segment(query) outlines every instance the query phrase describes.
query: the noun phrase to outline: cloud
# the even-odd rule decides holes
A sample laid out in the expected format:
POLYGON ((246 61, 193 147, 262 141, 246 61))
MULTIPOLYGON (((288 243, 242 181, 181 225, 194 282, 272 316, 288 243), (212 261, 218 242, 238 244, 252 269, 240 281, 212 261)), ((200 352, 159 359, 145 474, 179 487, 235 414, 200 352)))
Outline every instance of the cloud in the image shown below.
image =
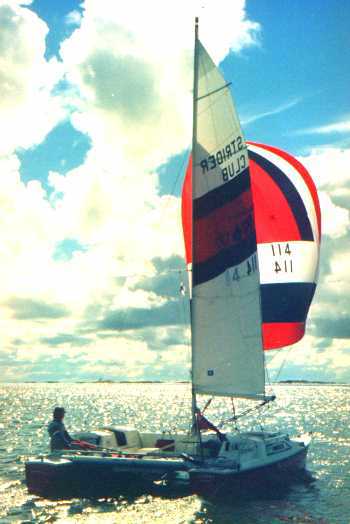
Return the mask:
POLYGON ((62 75, 61 67, 55 59, 47 63, 44 58, 45 48, 45 39, 48 29, 45 23, 31 11, 15 2, 9 2, 5 0, 0 7, 0 24, 1 28, 0 43, 0 89, 1 93, 0 108, 0 155, 11 154, 16 148, 28 148, 41 142, 46 135, 58 121, 64 118, 65 110, 59 97, 52 96, 52 89, 62 75))
POLYGON ((93 90, 94 102, 97 107, 109 112, 114 113, 127 124, 144 120, 150 123, 153 118, 159 118, 157 100, 158 94, 155 81, 156 75, 151 66, 140 58, 129 55, 119 57, 107 50, 102 50, 91 53, 88 62, 83 63, 80 68, 82 79, 85 85, 93 90))
POLYGON ((329 148, 313 148, 308 155, 299 158, 302 163, 309 171, 319 191, 319 195, 321 207, 322 221, 322 228, 323 234, 335 237, 340 237, 346 234, 350 224, 349 220, 350 216, 349 214, 350 208, 349 201, 345 198, 349 191, 350 177, 349 165, 350 159, 350 151, 331 147, 329 148))
POLYGON ((300 103, 302 100, 302 98, 296 98, 292 100, 274 108, 258 114, 250 116, 243 117, 241 120, 242 125, 248 125, 252 123, 267 117, 270 116, 282 113, 282 112, 286 111, 300 103))
POLYGON ((39 319, 54 319, 69 316, 69 310, 64 306, 60 304, 48 304, 42 301, 38 301, 31 299, 14 298, 7 301, 5 305, 9 307, 13 312, 15 318, 20 320, 39 319))
POLYGON ((158 258, 153 259, 152 262, 155 268, 155 275, 150 277, 142 277, 132 287, 132 289, 141 289, 145 291, 152 292, 159 296, 170 298, 179 298, 181 284, 185 285, 187 278, 186 270, 184 260, 179 256, 175 256, 164 259, 158 258))
POLYGON ((350 120, 344 120, 338 122, 316 127, 312 127, 299 130, 293 133, 299 135, 309 135, 314 134, 318 135, 333 134, 342 134, 350 132, 350 120))
POLYGON ((332 200, 330 195, 324 192, 319 192, 319 196, 322 216, 327 217, 332 217, 332 220, 324 220, 322 229, 324 235, 328 235, 334 237, 342 237, 347 231, 349 227, 349 220, 350 214, 349 210, 343 208, 334 204, 332 200))
MULTIPOLYGON (((79 89, 79 102, 72 100, 79 109, 74 116, 74 124, 81 130, 89 134, 95 144, 123 145, 123 152, 133 161, 142 159, 142 169, 153 169, 166 161, 172 155, 186 148, 191 141, 191 102, 193 49, 193 20, 199 4, 175 4, 153 0, 152 8, 158 17, 148 17, 151 5, 132 0, 118 10, 107 0, 97 3, 89 0, 84 3, 85 10, 81 25, 61 47, 61 54, 67 73, 67 79, 79 89), (181 26, 181 39, 178 31, 181 26)), ((213 6, 210 2, 205 3, 205 9, 201 9, 200 30, 215 59, 222 59, 231 49, 238 51, 247 46, 256 44, 259 25, 247 19, 243 0, 233 4, 225 0, 221 0, 213 6), (220 22, 220 32, 211 30, 215 21, 220 22), (227 13, 223 19, 222 12, 227 13)))
POLYGON ((346 339, 350 339, 350 315, 345 314, 340 317, 336 315, 335 316, 331 310, 326 317, 314 318, 315 326, 315 330, 320 337, 324 337, 346 339))
POLYGON ((307 334, 300 342, 289 348, 287 355, 285 350, 278 351, 273 355, 269 356, 269 375, 272 381, 277 380, 314 380, 336 382, 349 382, 350 378, 350 363, 349 342, 347 339, 333 338, 318 338, 307 334))
POLYGON ((187 320, 179 318, 179 305, 177 301, 169 301, 162 305, 151 309, 145 308, 130 308, 126 310, 122 310, 110 311, 100 323, 98 327, 102 329, 123 331, 126 330, 136 330, 151 326, 168 326, 177 325, 181 323, 187 324, 187 320))
POLYGON ((335 147, 319 148, 316 147, 311 149, 307 156, 301 157, 300 158, 310 172, 316 184, 319 189, 333 192, 342 188, 344 189, 348 189, 350 178, 349 166, 350 158, 350 150, 335 147))
POLYGON ((70 26, 80 26, 80 25, 82 18, 82 13, 76 10, 73 10, 66 15, 65 20, 66 24, 70 26))
POLYGON ((86 337, 82 337, 65 333, 61 334, 58 333, 57 335, 50 337, 43 337, 40 341, 44 344, 55 347, 62 345, 70 345, 76 347, 89 345, 92 340, 86 337))

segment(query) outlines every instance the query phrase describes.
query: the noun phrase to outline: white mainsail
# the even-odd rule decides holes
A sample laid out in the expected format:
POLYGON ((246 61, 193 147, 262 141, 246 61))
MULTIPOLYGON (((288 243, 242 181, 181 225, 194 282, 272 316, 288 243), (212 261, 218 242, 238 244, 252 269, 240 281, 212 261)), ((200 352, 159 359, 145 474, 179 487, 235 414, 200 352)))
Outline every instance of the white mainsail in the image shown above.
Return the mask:
POLYGON ((194 111, 193 165, 192 178, 193 204, 193 246, 191 319, 192 335, 192 376, 194 393, 242 397, 261 398, 265 393, 265 375, 261 333, 260 286, 256 249, 256 244, 247 150, 228 84, 198 39, 196 41, 194 111))

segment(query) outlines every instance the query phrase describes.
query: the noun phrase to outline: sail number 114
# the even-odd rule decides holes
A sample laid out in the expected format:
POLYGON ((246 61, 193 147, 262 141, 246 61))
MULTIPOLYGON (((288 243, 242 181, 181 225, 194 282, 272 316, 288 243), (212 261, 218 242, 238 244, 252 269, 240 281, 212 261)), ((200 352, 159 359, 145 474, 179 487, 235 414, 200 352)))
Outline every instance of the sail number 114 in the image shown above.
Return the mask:
POLYGON ((273 261, 274 267, 274 271, 276 274, 280 272, 293 272, 293 267, 292 252, 289 243, 283 244, 277 243, 279 244, 271 244, 272 254, 274 258, 278 257, 279 261, 275 260, 273 261), (283 257, 283 259, 280 258, 283 257))

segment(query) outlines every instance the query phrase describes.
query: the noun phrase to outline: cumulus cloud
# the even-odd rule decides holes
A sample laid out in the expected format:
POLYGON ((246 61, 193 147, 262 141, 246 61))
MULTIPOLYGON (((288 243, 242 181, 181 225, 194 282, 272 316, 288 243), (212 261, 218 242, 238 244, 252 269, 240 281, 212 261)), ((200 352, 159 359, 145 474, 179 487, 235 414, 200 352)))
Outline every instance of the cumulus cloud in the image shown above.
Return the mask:
POLYGON ((319 196, 322 215, 326 218, 323 222, 323 234, 339 238, 343 236, 347 231, 349 227, 349 210, 338 205, 338 206, 333 202, 330 194, 323 192, 319 192, 319 196), (332 220, 327 220, 327 217, 332 217, 332 220))
POLYGON ((326 148, 313 148, 307 156, 308 157, 301 157, 301 160, 306 166, 312 175, 318 188, 322 190, 325 190, 333 192, 340 189, 348 189, 350 181, 349 160, 350 162, 350 150, 333 147, 328 147, 326 148))
POLYGON ((68 309, 64 306, 59 304, 48 304, 42 301, 33 300, 29 298, 25 299, 17 298, 13 298, 8 301, 6 305, 12 310, 15 318, 20 320, 37 319, 42 319, 59 318, 67 316, 69 313, 68 309))
POLYGON ((46 61, 44 57, 45 49, 45 39, 48 29, 45 23, 34 13, 18 3, 5 0, 0 7, 0 88, 1 92, 0 109, 0 155, 11 154, 16 148, 28 148, 41 142, 54 125, 64 117, 65 111, 60 98, 52 95, 52 90, 62 74, 62 70, 57 60, 46 61))
POLYGON ((336 338, 321 338, 310 335, 306 335, 303 340, 290 349, 287 358, 281 350, 278 354, 274 355, 270 364, 270 375, 272 379, 277 378, 280 380, 290 379, 299 380, 301 379, 310 380, 316 379, 322 381, 341 382, 349 382, 350 354, 348 340, 336 338))
POLYGON ((350 178, 349 163, 350 158, 348 150, 339 149, 335 147, 313 148, 308 156, 299 158, 307 168, 318 188, 322 215, 322 236, 320 271, 319 283, 309 316, 308 331, 310 335, 305 337, 297 346, 301 350, 295 354, 293 349, 293 364, 287 369, 303 374, 307 373, 309 379, 312 373, 324 380, 348 381, 350 378, 348 369, 349 353, 348 355, 350 333, 348 328, 350 315, 350 303, 348 299, 350 291, 350 280, 348 271, 350 256, 350 201, 345 197, 348 195, 350 178), (306 348, 303 356, 301 347, 306 348))
MULTIPOLYGON (((77 127, 90 135, 94 142, 113 145, 122 143, 124 152, 132 161, 141 160, 143 169, 153 168, 166 161, 169 156, 188 146, 191 141, 191 105, 193 37, 193 22, 199 6, 194 2, 185 5, 156 1, 145 4, 133 0, 119 10, 107 0, 98 3, 88 0, 85 4, 84 18, 79 29, 61 46, 61 55, 67 70, 67 78, 80 89, 80 111, 75 114, 74 122, 77 127), (148 17, 150 10, 157 13, 156 17, 148 17)), ((221 0, 214 5, 209 2, 205 4, 201 18, 201 28, 214 58, 221 59, 232 49, 237 51, 256 42, 259 26, 246 17, 243 0, 234 4, 221 0), (216 21, 220 23, 220 33, 211 30, 216 21)))
MULTIPOLYGON (((164 274, 158 283, 155 276, 165 258, 170 263, 182 254, 183 246, 179 224, 179 200, 171 195, 160 196, 157 167, 191 143, 192 57, 194 6, 176 6, 162 2, 154 2, 153 9, 159 16, 149 18, 150 5, 131 1, 118 10, 110 1, 85 1, 83 16, 73 11, 64 20, 77 28, 61 46, 61 61, 45 59, 45 43, 48 27, 35 13, 23 7, 25 2, 9 1, 2 2, 0 9, 2 31, 0 37, 2 99, 0 103, 1 159, 2 184, 0 188, 2 255, 0 259, 3 328, 5 332, 2 351, 23 363, 23 377, 35 361, 36 377, 43 377, 54 350, 55 365, 62 377, 70 376, 69 366, 76 358, 84 359, 89 368, 81 371, 91 377, 98 361, 101 373, 106 371, 106 362, 100 355, 110 354, 109 367, 113 359, 125 363, 123 373, 138 376, 156 359, 156 352, 169 344, 175 344, 174 303, 167 300, 176 293, 175 286, 164 274), (48 179, 52 191, 49 198, 37 180, 26 185, 21 181, 19 160, 14 153, 18 148, 26 149, 39 144, 59 120, 68 116, 76 128, 91 137, 91 149, 82 165, 67 173, 51 172, 48 179), (130 312, 147 312, 157 306, 163 314, 160 322, 145 322, 154 334, 143 333, 147 342, 140 342, 138 334, 122 340, 118 329, 93 332, 93 326, 109 323, 114 328, 122 311, 127 311, 127 323, 135 323, 130 312), (85 250, 73 250, 67 258, 56 254, 68 240, 72 239, 85 250), (171 291, 164 290, 169 282, 171 291), (112 344, 117 353, 109 350, 112 344)), ((228 0, 217 3, 214 10, 209 2, 201 21, 201 31, 207 34, 216 59, 222 59, 230 49, 238 50, 257 43, 259 26, 247 18, 242 1, 232 5, 228 0), (221 21, 220 39, 214 38, 211 26, 219 17, 221 21), (228 17, 220 16, 223 9, 228 17)), ((166 364, 157 363, 159 374, 166 368, 166 364)), ((181 358, 181 349, 171 354, 181 358)))
POLYGON ((59 332, 57 335, 50 337, 43 337, 40 341, 44 344, 55 347, 62 345, 73 345, 74 347, 83 346, 87 345, 91 343, 90 339, 86 337, 82 337, 66 333, 60 334, 59 332))
MULTIPOLYGON (((103 329, 111 329, 120 331, 133 329, 133 330, 142 328, 146 326, 170 326, 174 324, 179 324, 181 321, 178 314, 178 302, 169 301, 162 305, 151 309, 143 308, 135 308, 127 310, 110 311, 106 317, 101 322, 99 327, 103 329)), ((182 321, 187 324, 187 319, 182 321)))

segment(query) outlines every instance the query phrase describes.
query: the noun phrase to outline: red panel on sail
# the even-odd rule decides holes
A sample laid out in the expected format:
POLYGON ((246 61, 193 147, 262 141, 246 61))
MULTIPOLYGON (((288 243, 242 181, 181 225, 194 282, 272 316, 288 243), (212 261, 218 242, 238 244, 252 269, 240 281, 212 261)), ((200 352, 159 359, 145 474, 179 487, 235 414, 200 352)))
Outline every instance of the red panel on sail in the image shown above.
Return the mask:
POLYGON ((305 335, 305 322, 277 323, 264 323, 262 325, 262 331, 263 345, 265 350, 276 349, 294 344, 300 340, 305 335))
POLYGON ((275 147, 251 141, 247 141, 247 144, 251 144, 271 152, 283 158, 293 166, 299 173, 302 177, 308 188, 312 197, 314 206, 316 213, 319 233, 319 237, 321 237, 321 216, 320 205, 317 193, 316 187, 310 175, 306 169, 297 159, 286 152, 279 149, 275 147))
POLYGON ((252 206, 251 191, 246 191, 238 197, 221 207, 213 211, 206 217, 194 220, 195 236, 198 242, 194 248, 194 262, 197 263, 203 262, 217 255, 220 251, 241 243, 251 235, 252 225, 252 218, 251 214, 252 206), (218 235, 217 224, 220 224, 220 233, 218 235))
POLYGON ((257 243, 282 241, 301 240, 300 233, 293 213, 289 206, 285 196, 278 186, 265 170, 260 167, 254 160, 250 160, 249 163, 251 178, 251 185, 254 203, 254 212, 257 243))

